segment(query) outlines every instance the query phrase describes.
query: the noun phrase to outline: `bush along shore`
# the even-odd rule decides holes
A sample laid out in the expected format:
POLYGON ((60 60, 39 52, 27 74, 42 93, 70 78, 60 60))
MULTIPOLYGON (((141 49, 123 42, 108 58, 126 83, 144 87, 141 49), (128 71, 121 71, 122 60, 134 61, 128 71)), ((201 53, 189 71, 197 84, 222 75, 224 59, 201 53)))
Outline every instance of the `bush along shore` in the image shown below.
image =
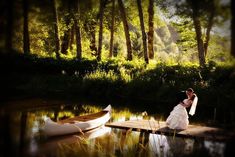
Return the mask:
POLYGON ((151 113, 162 113, 166 117, 176 104, 176 95, 179 91, 192 87, 198 95, 199 99, 196 116, 190 118, 196 121, 210 120, 218 124, 234 124, 235 118, 234 112, 235 108, 234 100, 235 96, 235 69, 233 64, 219 65, 213 62, 209 62, 206 66, 202 68, 191 64, 184 65, 176 64, 169 65, 161 63, 151 63, 147 65, 143 62, 137 60, 131 61, 127 61, 115 59, 111 59, 99 62, 95 60, 88 59, 76 60, 56 60, 52 58, 38 58, 37 56, 13 55, 5 55, 1 54, 0 60, 1 74, 1 84, 3 92, 1 96, 3 101, 7 101, 13 98, 26 96, 41 97, 64 99, 88 99, 91 101, 117 104, 120 105, 126 105, 135 109, 145 110, 151 113))

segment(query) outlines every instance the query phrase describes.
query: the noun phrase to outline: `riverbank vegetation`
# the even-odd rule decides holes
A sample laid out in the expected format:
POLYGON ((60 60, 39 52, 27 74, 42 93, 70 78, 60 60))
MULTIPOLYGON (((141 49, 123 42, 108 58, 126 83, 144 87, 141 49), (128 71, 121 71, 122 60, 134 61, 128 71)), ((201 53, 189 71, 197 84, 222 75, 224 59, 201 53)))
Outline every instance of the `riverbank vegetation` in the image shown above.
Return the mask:
POLYGON ((4 74, 1 78, 2 88, 5 92, 2 96, 7 100, 7 98, 24 96, 79 100, 80 99, 89 99, 90 101, 128 105, 131 108, 141 111, 145 110, 150 113, 158 112, 168 113, 176 103, 176 95, 180 90, 184 90, 190 87, 194 88, 199 98, 199 102, 197 114, 197 119, 201 119, 208 118, 212 120, 218 120, 222 123, 232 122, 234 118, 233 112, 234 108, 233 103, 235 78, 233 62, 225 64, 218 64, 214 62, 209 62, 205 67, 201 68, 197 65, 191 64, 171 64, 151 63, 147 64, 139 60, 128 61, 122 60, 105 60, 101 61, 84 59, 85 60, 58 60, 50 58, 38 58, 34 56, 17 55, 10 56, 1 55, 1 67, 4 74))
POLYGON ((195 1, 191 0, 183 1, 161 1, 147 0, 143 1, 102 0, 98 1, 90 0, 83 1, 73 0, 64 1, 60 0, 49 1, 45 0, 31 2, 27 0, 18 0, 8 1, 4 0, 0 6, 3 11, 0 15, 2 20, 0 35, 0 64, 1 76, 0 81, 3 92, 1 96, 3 101, 15 98, 29 97, 44 97, 60 99, 87 99, 92 101, 126 105, 131 108, 153 112, 165 113, 167 115, 176 103, 176 93, 189 87, 194 88, 199 97, 199 104, 196 119, 208 119, 218 120, 222 123, 234 122, 234 112, 233 99, 235 95, 234 88, 234 43, 234 19, 233 2, 213 1, 195 1))

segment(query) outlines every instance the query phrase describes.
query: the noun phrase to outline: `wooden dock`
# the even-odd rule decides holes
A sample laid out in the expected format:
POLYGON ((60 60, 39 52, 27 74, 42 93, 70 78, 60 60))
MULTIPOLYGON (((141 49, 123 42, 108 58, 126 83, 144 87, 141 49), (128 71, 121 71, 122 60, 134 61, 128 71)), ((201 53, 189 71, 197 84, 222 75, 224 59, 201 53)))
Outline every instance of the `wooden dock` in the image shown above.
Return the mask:
POLYGON ((231 139, 235 139, 235 131, 233 130, 227 131, 229 130, 224 130, 219 128, 202 126, 194 125, 189 125, 187 129, 185 130, 176 130, 170 129, 167 127, 165 122, 161 122, 153 120, 132 120, 128 121, 117 122, 107 123, 106 126, 108 127, 117 128, 127 130, 138 131, 143 133, 144 132, 163 135, 181 137, 199 139, 217 141, 226 141, 231 139))

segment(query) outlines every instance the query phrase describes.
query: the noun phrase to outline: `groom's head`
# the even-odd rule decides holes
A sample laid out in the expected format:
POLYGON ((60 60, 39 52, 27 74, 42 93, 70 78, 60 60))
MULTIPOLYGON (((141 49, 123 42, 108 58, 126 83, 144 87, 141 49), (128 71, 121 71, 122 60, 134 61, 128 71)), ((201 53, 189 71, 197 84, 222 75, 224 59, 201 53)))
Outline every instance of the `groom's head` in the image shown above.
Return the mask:
POLYGON ((190 98, 194 95, 194 90, 192 88, 188 88, 186 91, 187 96, 190 98))

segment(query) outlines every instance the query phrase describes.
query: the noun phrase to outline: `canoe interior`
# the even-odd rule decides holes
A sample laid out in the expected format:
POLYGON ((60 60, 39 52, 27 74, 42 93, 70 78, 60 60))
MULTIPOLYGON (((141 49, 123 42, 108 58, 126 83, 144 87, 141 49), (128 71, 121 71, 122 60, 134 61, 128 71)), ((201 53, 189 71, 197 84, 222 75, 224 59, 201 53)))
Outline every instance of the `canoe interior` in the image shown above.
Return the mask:
POLYGON ((99 118, 100 117, 101 117, 108 113, 110 111, 101 111, 99 112, 87 115, 72 117, 74 118, 70 118, 58 121, 57 123, 63 124, 66 123, 74 123, 75 121, 79 121, 84 122, 99 118))

